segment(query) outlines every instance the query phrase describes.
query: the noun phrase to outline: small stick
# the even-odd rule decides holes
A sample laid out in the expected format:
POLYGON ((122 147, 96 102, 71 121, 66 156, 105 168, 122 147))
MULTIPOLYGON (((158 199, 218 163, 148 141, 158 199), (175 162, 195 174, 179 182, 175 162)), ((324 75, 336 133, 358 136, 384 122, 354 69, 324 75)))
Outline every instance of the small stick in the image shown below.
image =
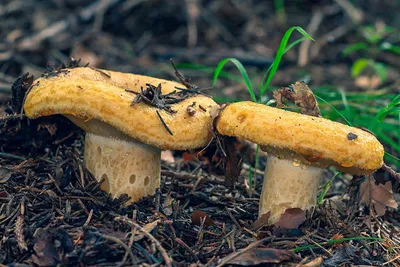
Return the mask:
POLYGON ((175 241, 189 252, 194 259, 194 260, 199 261, 199 259, 195 253, 193 251, 184 241, 179 238, 176 238, 175 241))
POLYGON ((83 226, 88 226, 92 218, 93 214, 93 209, 91 209, 89 213, 88 217, 83 226))
POLYGON ((108 78, 112 78, 110 77, 112 76, 106 73, 102 70, 96 68, 92 66, 89 66, 89 68, 100 73, 108 78))
POLYGON ((241 250, 231 254, 223 258, 219 264, 218 263, 217 267, 221 267, 230 261, 244 253, 252 249, 257 247, 265 242, 269 241, 270 240, 274 238, 272 237, 267 237, 265 238, 260 240, 252 243, 250 244, 245 248, 241 250))
POLYGON ((0 157, 8 158, 12 159, 23 160, 23 161, 27 160, 26 158, 19 156, 3 152, 0 152, 0 157))
MULTIPOLYGON (((131 250, 126 244, 119 239, 115 237, 107 235, 106 235, 99 233, 94 233, 98 236, 108 240, 116 243, 123 247, 126 251, 128 251, 134 265, 137 265, 137 263, 131 250)), ((123 261, 121 266, 125 264, 124 263, 123 261)))
POLYGON ((158 111, 157 109, 156 112, 159 118, 163 125, 170 134, 173 135, 172 131, 171 131, 161 116, 158 111))
POLYGON ((394 170, 389 166, 384 163, 382 166, 382 169, 387 172, 394 178, 400 182, 400 173, 399 173, 394 170))
POLYGON ((122 222, 127 224, 136 228, 152 241, 160 252, 164 259, 166 266, 171 267, 172 267, 172 262, 168 255, 166 251, 161 245, 159 241, 152 235, 141 227, 141 226, 134 222, 130 219, 124 216, 124 217, 117 216, 119 217, 115 217, 114 220, 122 222))

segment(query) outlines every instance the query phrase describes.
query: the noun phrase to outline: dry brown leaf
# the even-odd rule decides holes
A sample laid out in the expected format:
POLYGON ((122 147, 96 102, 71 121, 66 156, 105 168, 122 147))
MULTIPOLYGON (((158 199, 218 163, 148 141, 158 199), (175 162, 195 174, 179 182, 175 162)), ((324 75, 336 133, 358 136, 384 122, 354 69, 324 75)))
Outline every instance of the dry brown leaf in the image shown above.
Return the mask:
POLYGON ((377 185, 374 180, 372 176, 369 176, 360 186, 360 194, 361 202, 369 206, 373 207, 376 212, 378 216, 384 215, 386 211, 386 207, 389 207, 397 210, 398 206, 393 196, 392 185, 390 181, 388 181, 384 184, 377 185))
POLYGON ((215 224, 211 219, 204 211, 198 210, 194 210, 192 213, 191 220, 193 225, 194 224, 200 226, 205 219, 204 225, 206 226, 210 226, 215 224))
POLYGON ((285 107, 283 103, 283 98, 287 99, 287 100, 292 102, 301 108, 301 113, 312 116, 320 117, 321 115, 319 107, 315 97, 313 93, 306 83, 302 82, 297 82, 291 85, 291 88, 285 87, 273 92, 273 97, 276 99, 278 108, 282 108, 285 107))
MULTIPOLYGON (((147 224, 142 227, 146 232, 151 232, 157 225, 161 220, 159 219, 157 220, 147 224)), ((141 232, 137 232, 133 239, 135 242, 139 241, 144 238, 144 234, 141 232)))
POLYGON ((289 229, 297 229, 306 219, 305 213, 302 209, 298 208, 292 208, 290 209, 286 209, 286 210, 281 216, 279 220, 275 225, 276 228, 289 229))
POLYGON ((305 264, 297 265, 300 267, 316 267, 321 266, 323 262, 323 258, 322 257, 318 257, 309 262, 305 264))
POLYGON ((167 196, 162 204, 163 211, 166 216, 169 216, 173 214, 172 203, 173 205, 174 198, 173 198, 168 195, 167 196))
POLYGON ((252 225, 252 229, 253 231, 257 231, 257 230, 262 228, 263 227, 268 224, 268 221, 270 217, 270 212, 266 212, 268 213, 264 214, 257 219, 252 225))
MULTIPOLYGON (((330 239, 332 240, 336 240, 340 239, 344 237, 342 234, 336 233, 338 234, 336 234, 330 239)), ((335 243, 334 242, 333 247, 339 247, 343 245, 340 243, 335 243)))
POLYGON ((12 174, 12 170, 9 169, 4 167, 0 167, 0 183, 5 183, 10 179, 12 174))
POLYGON ((299 258, 294 252, 286 250, 275 249, 271 248, 254 248, 243 253, 231 260, 226 263, 228 264, 232 264, 246 266, 255 265, 263 263, 280 263, 286 261, 299 260, 299 258))

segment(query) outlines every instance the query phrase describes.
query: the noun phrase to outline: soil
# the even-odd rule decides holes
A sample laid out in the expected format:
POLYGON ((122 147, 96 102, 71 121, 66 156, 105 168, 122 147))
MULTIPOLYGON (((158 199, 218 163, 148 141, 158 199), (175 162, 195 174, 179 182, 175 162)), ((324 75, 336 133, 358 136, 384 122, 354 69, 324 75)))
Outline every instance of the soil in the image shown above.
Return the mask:
MULTIPOLYGON (((307 213, 293 209, 285 215, 290 225, 265 226, 265 218, 258 219, 258 207, 266 158, 262 153, 254 191, 248 187, 249 166, 254 164, 254 146, 242 140, 226 140, 231 147, 237 148, 243 158, 243 166, 237 181, 225 180, 225 164, 217 165, 220 156, 217 144, 213 143, 197 156, 200 150, 175 152, 163 156, 162 179, 159 193, 132 205, 125 205, 126 195, 114 200, 100 189, 99 184, 83 164, 83 148, 84 132, 60 115, 31 120, 20 114, 23 97, 30 80, 24 74, 40 77, 49 69, 59 67, 73 57, 79 65, 147 75, 179 81, 169 60, 173 59, 180 72, 200 88, 211 87, 212 72, 195 69, 195 65, 209 66, 212 71, 220 60, 227 57, 236 57, 245 65, 248 72, 261 79, 263 72, 272 62, 284 32, 291 26, 298 25, 307 30, 316 13, 323 12, 322 21, 312 35, 316 41, 312 43, 304 67, 299 64, 300 51, 297 47, 286 54, 272 83, 274 87, 286 86, 300 80, 306 80, 310 88, 326 85, 336 85, 348 90, 367 90, 355 83, 350 70, 354 58, 341 56, 344 47, 363 40, 352 21, 357 17, 336 4, 343 1, 285 1, 285 18, 278 14, 272 1, 208 1, 204 0, 168 1, 153 0, 63 1, 3 0, 0 10, 0 166, 0 266, 130 266, 134 265, 189 266, 255 265, 326 266, 379 265, 400 266, 400 214, 395 206, 400 180, 387 169, 378 170, 373 177, 338 176, 322 204, 307 213), (377 198, 367 201, 361 195, 360 187, 371 182, 373 191, 385 196, 377 207, 377 198), (335 37, 339 28, 344 34, 335 37), (190 69, 184 67, 189 62, 190 69)), ((388 0, 351 1, 363 15, 362 25, 385 24, 400 29, 400 2, 388 0)), ((207 94, 232 99, 251 100, 244 85, 222 78, 207 94)), ((400 60, 384 52, 378 59, 390 66, 387 80, 379 86, 390 86, 399 82, 400 60)), ((325 183, 336 171, 328 169, 324 178, 325 183)))

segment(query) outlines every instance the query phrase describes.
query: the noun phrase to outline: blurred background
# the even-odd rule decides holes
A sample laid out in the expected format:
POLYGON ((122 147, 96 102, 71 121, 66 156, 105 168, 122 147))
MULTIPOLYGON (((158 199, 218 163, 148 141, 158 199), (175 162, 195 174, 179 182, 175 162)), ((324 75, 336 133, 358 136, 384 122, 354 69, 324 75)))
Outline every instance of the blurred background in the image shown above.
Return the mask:
MULTIPOLYGON (((399 165, 395 157, 399 157, 400 147, 399 101, 396 97, 400 90, 400 0, 274 0, 269 1, 215 0, 188 0, 172 1, 150 0, 99 0, 95 1, 77 0, 0 0, 0 100, 4 105, 11 98, 10 87, 17 77, 27 72, 38 78, 48 68, 57 67, 67 62, 70 57, 81 60, 80 64, 118 71, 150 75, 168 79, 176 79, 169 58, 173 60, 185 77, 190 77, 193 83, 202 87, 211 87, 214 69, 222 59, 229 57, 237 58, 245 67, 257 93, 264 74, 273 61, 284 33, 292 26, 300 26, 316 40, 299 43, 285 54, 263 102, 267 102, 272 96, 272 90, 305 80, 318 97, 323 116, 328 118, 372 130, 384 144, 388 153, 386 159, 392 166, 399 165)), ((227 64, 210 93, 220 102, 251 100, 240 73, 233 64, 227 64)), ((302 37, 294 31, 291 41, 302 37)))

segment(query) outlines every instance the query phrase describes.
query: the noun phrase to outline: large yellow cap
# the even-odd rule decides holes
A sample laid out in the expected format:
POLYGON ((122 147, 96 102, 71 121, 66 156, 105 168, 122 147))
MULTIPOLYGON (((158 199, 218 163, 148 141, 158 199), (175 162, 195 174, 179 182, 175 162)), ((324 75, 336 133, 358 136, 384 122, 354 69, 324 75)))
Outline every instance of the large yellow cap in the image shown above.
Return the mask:
POLYGON ((85 130, 96 134, 109 133, 109 130, 104 131, 101 125, 109 125, 116 129, 115 131, 144 143, 164 149, 181 150, 201 147, 207 144, 212 138, 212 120, 209 112, 212 106, 218 105, 211 98, 200 95, 193 96, 170 106, 177 113, 170 113, 141 102, 132 106, 131 104, 135 96, 124 89, 140 92, 141 87, 146 88, 146 84, 157 86, 161 84, 163 94, 174 91, 176 87, 183 88, 181 84, 175 82, 139 75, 87 68, 74 68, 64 70, 53 76, 36 80, 26 98, 24 108, 26 115, 31 118, 56 114, 66 115, 85 130), (156 112, 157 110, 173 135, 169 134, 156 112), (193 105, 194 112, 188 113, 188 107, 193 105))
POLYGON ((227 106, 220 114, 217 123, 217 131, 223 135, 240 137, 261 145, 279 156, 284 157, 292 152, 303 157, 311 163, 323 167, 334 166, 343 171, 354 174, 365 174, 373 172, 380 168, 383 163, 384 149, 381 143, 371 134, 365 131, 322 118, 300 114, 252 102, 238 102, 227 106))

